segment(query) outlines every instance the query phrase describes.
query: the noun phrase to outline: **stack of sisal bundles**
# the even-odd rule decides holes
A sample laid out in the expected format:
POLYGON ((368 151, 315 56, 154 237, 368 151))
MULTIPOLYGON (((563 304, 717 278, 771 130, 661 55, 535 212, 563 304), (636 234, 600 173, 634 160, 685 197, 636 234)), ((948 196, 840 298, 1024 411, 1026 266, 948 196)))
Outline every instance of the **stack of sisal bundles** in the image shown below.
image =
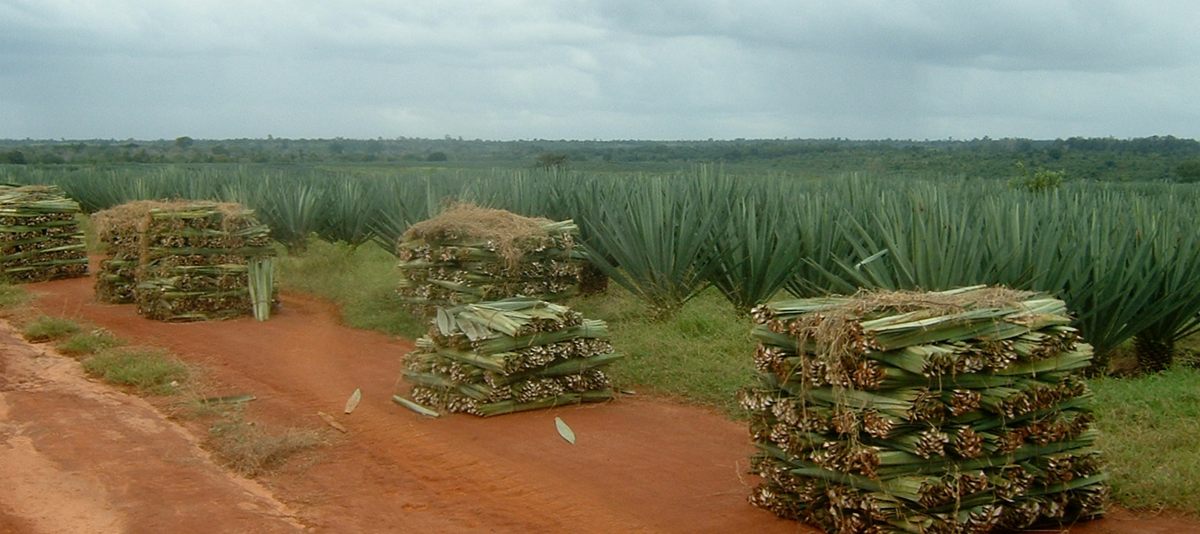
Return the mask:
POLYGON ((270 308, 263 305, 274 299, 271 259, 274 253, 267 226, 259 222, 250 210, 238 204, 207 202, 184 202, 147 209, 143 222, 135 296, 138 312, 148 318, 167 321, 194 321, 230 318, 253 313, 261 320, 267 318, 262 313, 270 308))
POLYGON ((55 186, 0 186, 0 278, 16 282, 31 282, 85 276, 88 262, 84 236, 75 218, 81 211, 78 203, 66 197, 62 190, 55 186))
POLYGON ((187 201, 134 201, 92 214, 92 220, 98 239, 105 247, 105 256, 101 261, 95 284, 96 300, 113 304, 125 304, 134 302, 134 294, 142 249, 141 242, 150 209, 187 206, 187 201))
POLYGON ((398 292, 403 300, 425 315, 431 315, 436 307, 495 300, 517 295, 554 301, 577 294, 580 270, 587 256, 577 245, 578 227, 570 220, 560 222, 524 217, 505 211, 458 203, 435 218, 413 225, 400 240, 396 248, 401 276, 398 292))
POLYGON ((530 298, 511 298, 504 300, 439 309, 427 336, 418 340, 416 350, 406 356, 403 378, 413 384, 412 395, 415 402, 453 412, 464 412, 484 417, 569 404, 604 401, 613 398, 613 390, 602 368, 620 357, 607 340, 607 325, 602 321, 588 320, 566 307, 530 298))
POLYGON ((944 533, 1010 531, 1041 523, 1062 524, 1102 514, 1108 489, 1091 423, 1090 393, 1079 372, 1091 363, 1091 346, 1079 342, 1062 301, 1037 294, 979 286, 937 293, 891 292, 861 293, 853 297, 805 299, 767 304, 755 309, 759 385, 742 392, 740 401, 751 414, 750 430, 759 450, 751 469, 763 479, 750 501, 779 515, 818 525, 830 532, 901 532, 944 533))

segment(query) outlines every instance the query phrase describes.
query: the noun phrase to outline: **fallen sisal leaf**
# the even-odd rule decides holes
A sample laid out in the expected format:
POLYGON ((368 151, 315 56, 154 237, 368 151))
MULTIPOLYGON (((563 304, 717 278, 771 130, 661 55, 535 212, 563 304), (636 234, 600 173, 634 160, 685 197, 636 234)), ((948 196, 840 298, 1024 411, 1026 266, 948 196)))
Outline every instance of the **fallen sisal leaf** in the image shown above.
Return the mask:
POLYGON ((563 439, 572 444, 575 444, 576 438, 572 429, 560 418, 556 416, 555 421, 556 428, 559 434, 563 439))
POLYGON ((347 414, 351 414, 361 401, 362 395, 360 388, 356 388, 347 401, 345 406, 344 413, 347 414))
POLYGON ((320 417, 330 426, 342 433, 347 433, 348 429, 336 421, 334 417, 324 412, 319 412, 316 413, 320 417))

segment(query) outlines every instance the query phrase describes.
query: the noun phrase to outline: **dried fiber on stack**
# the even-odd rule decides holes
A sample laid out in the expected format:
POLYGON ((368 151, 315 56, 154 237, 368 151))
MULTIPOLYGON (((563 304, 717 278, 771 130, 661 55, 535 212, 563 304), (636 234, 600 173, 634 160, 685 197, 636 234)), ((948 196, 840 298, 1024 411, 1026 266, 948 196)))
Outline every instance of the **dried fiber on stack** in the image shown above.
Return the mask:
POLYGON ((1108 490, 1092 424, 1091 395, 1079 372, 1091 363, 1091 347, 1080 342, 1061 300, 1031 293, 979 286, 938 293, 874 292, 847 298, 804 299, 763 305, 755 309, 757 348, 755 359, 761 382, 741 394, 741 403, 751 414, 750 431, 761 452, 753 459, 752 470, 764 479, 750 501, 779 515, 818 525, 830 532, 988 532, 1021 529, 1039 523, 1061 524, 1101 515, 1108 490))
POLYGON ((546 300, 556 300, 577 294, 580 271, 586 256, 577 246, 578 227, 570 220, 560 222, 524 217, 505 211, 459 203, 432 219, 413 225, 398 243, 396 249, 402 276, 398 291, 402 299, 424 314, 432 314, 436 307, 501 299, 518 295, 546 300))
POLYGON ((70 199, 56 186, 0 186, 0 278, 16 282, 31 282, 83 276, 87 273, 87 260, 85 238, 75 218, 81 211, 77 202, 70 199))
POLYGON ((255 219, 252 211, 235 203, 192 202, 152 208, 146 212, 141 240, 135 299, 139 313, 149 318, 167 321, 191 321, 229 318, 258 312, 263 307, 252 298, 251 281, 267 285, 254 292, 263 298, 274 294, 273 281, 269 274, 271 257, 274 253, 267 226, 255 219))
POLYGON ((613 390, 602 368, 620 357, 607 341, 607 326, 603 321, 588 320, 566 307, 530 298, 513 298, 498 301, 464 305, 439 310, 428 335, 418 340, 416 350, 406 356, 403 378, 413 384, 412 395, 415 402, 453 412, 464 412, 484 417, 569 404, 603 401, 613 398, 613 390))

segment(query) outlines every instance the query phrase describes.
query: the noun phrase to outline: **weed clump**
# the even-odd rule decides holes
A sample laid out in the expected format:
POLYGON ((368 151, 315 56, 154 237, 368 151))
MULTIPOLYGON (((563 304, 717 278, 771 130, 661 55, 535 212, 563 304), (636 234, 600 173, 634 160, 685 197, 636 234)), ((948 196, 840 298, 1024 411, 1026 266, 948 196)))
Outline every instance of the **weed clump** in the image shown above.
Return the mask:
POLYGON ((180 384, 188 378, 189 372, 186 366, 173 358, 165 350, 145 347, 116 347, 103 350, 83 361, 84 370, 88 375, 100 378, 109 383, 134 387, 141 393, 156 395, 169 395, 177 392, 180 384))
POLYGON ((27 340, 34 343, 39 343, 59 340, 75 334, 81 331, 80 325, 74 321, 68 319, 52 317, 43 315, 36 318, 25 326, 22 333, 27 340))
POLYGON ((247 422, 239 412, 232 412, 211 427, 209 445, 219 460, 227 467, 247 477, 254 477, 278 468, 290 458, 299 453, 319 446, 324 441, 319 431, 308 429, 287 428, 274 432, 263 428, 251 422, 247 422))

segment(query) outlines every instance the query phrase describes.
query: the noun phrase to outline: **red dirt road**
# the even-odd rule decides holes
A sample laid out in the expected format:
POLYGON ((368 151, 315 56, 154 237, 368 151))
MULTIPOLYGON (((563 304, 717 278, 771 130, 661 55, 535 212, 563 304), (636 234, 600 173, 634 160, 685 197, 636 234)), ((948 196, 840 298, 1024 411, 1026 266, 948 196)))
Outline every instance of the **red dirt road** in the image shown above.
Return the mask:
POLYGON ((258 483, 234 477, 210 461, 193 436, 169 421, 144 400, 87 380, 76 361, 28 346, 0 322, 0 474, 0 532, 212 532, 214 516, 226 531, 297 532, 303 528, 290 511, 258 483))
POLYGON ((745 427, 709 410, 630 396, 613 403, 510 415, 486 420, 463 415, 427 420, 390 402, 408 344, 380 334, 340 327, 329 304, 295 295, 284 295, 282 311, 265 324, 248 319, 208 323, 169 324, 141 319, 131 307, 93 303, 90 278, 27 285, 37 297, 36 306, 44 313, 81 319, 106 328, 136 343, 167 347, 185 360, 203 366, 228 394, 249 392, 260 398, 252 403, 248 417, 297 426, 321 426, 317 411, 334 414, 350 431, 321 452, 313 464, 271 475, 264 481, 279 499, 295 509, 302 523, 325 531, 511 531, 534 532, 797 532, 797 526, 748 505, 745 500, 750 482, 743 477, 751 447, 745 427), (579 436, 575 446, 564 442, 555 431, 554 416, 561 416, 579 436), (352 416, 340 414, 346 399, 356 387, 363 389, 364 399, 352 416))
MULTIPOLYGON (((390 402, 409 342, 339 326, 333 307, 315 299, 284 294, 282 311, 265 324, 246 319, 211 323, 171 324, 143 320, 129 307, 93 303, 91 278, 27 285, 37 297, 36 306, 44 313, 81 319, 106 328, 133 342, 167 347, 183 359, 205 368, 213 381, 224 386, 214 394, 254 393, 248 416, 274 424, 315 427, 323 425, 316 412, 332 413, 350 432, 336 438, 309 464, 289 467, 259 480, 306 526, 319 531, 558 532, 816 532, 749 506, 745 499, 752 481, 743 475, 752 449, 745 427, 712 411, 645 397, 625 397, 613 403, 564 408, 484 419, 458 415, 436 419, 422 418, 390 402), (569 445, 556 434, 553 417, 561 416, 579 436, 576 446, 569 445), (341 414, 346 399, 356 387, 363 389, 364 399, 352 416, 341 414)), ((1188 521, 1131 520, 1127 513, 1124 518, 1094 522, 1073 532, 1198 532, 1200 524, 1188 521)), ((27 527, 0 505, 0 530, 27 527)), ((212 531, 243 530, 232 524, 212 531)), ((264 526, 279 518, 263 517, 264 526)))

